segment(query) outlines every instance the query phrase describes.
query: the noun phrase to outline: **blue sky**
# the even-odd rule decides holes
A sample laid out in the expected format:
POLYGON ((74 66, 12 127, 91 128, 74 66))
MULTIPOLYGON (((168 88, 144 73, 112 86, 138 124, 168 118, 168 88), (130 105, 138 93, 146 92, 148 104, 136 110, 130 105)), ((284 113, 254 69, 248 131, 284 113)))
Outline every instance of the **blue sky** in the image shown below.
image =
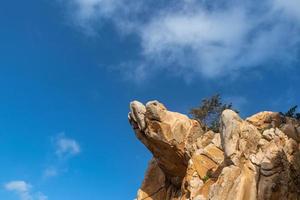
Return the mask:
POLYGON ((187 0, 175 1, 99 0, 38 0, 18 1, 13 0, 2 2, 0 8, 0 111, 0 199, 7 200, 116 200, 133 199, 142 180, 150 154, 135 137, 127 121, 128 105, 134 98, 143 102, 156 99, 164 103, 171 110, 187 113, 189 108, 198 104, 201 99, 216 93, 221 93, 225 101, 231 102, 240 110, 243 117, 262 110, 283 111, 300 102, 299 86, 300 78, 300 4, 298 0, 248 1, 224 0, 202 1, 187 0))

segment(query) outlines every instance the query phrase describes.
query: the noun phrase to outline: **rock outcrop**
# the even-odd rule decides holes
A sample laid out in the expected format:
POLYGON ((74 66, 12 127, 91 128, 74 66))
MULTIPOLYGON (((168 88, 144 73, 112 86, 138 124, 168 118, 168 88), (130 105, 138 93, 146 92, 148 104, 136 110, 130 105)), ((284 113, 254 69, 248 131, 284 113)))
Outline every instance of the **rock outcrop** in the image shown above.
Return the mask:
POLYGON ((189 118, 185 115, 179 113, 168 111, 164 105, 156 101, 149 102, 145 105, 134 100, 130 105, 129 120, 138 139, 150 150, 153 155, 141 187, 138 191, 137 200, 257 200, 277 200, 281 199, 296 200, 300 198, 300 122, 294 119, 284 117, 274 112, 261 112, 244 120, 240 118, 238 114, 231 110, 225 110, 221 116, 221 128, 220 133, 208 131, 195 120, 189 118))

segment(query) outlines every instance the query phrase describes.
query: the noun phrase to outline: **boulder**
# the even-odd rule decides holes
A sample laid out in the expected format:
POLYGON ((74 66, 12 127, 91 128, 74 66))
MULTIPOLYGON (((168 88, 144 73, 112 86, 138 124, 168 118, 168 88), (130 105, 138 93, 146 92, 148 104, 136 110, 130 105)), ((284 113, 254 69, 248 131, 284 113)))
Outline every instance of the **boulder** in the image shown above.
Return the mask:
POLYGON ((238 114, 231 110, 224 110, 221 116, 221 130, 219 134, 209 131, 195 120, 189 118, 185 115, 167 110, 165 106, 157 101, 151 101, 145 105, 134 100, 130 105, 129 121, 138 139, 149 149, 153 156, 151 160, 142 185, 138 191, 137 200, 257 200, 276 200, 286 199, 291 200, 300 199, 300 145, 299 140, 300 122, 294 119, 284 117, 278 113, 272 112, 261 112, 250 117, 245 120, 241 119, 238 114))

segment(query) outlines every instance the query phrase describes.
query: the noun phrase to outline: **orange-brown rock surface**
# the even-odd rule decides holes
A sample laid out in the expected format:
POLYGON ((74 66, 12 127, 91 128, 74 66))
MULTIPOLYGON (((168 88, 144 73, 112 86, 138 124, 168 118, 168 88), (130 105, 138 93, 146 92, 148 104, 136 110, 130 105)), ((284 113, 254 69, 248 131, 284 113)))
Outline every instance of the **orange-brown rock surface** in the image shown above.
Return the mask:
POLYGON ((189 118, 185 115, 179 113, 168 111, 164 105, 156 101, 149 102, 145 105, 137 101, 132 101, 130 107, 129 120, 137 137, 152 153, 153 157, 149 164, 144 180, 137 194, 137 200, 257 200, 281 200, 285 199, 292 200, 300 199, 300 122, 294 119, 284 117, 274 112, 262 112, 243 120, 233 110, 225 110, 220 117, 221 127, 220 133, 208 131, 195 120, 189 118))

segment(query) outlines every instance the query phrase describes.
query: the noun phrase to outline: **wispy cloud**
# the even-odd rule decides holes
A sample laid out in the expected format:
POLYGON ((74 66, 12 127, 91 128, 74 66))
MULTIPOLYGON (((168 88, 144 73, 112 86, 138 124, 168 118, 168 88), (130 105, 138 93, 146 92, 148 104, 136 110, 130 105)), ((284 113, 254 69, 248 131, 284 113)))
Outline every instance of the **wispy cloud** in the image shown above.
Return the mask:
POLYGON ((298 58, 300 42, 300 0, 245 0, 241 1, 235 0, 223 1, 225 0, 199 1, 194 0, 168 1, 156 1, 151 3, 137 0, 69 0, 69 5, 72 4, 73 18, 83 27, 87 29, 93 29, 103 22, 112 22, 120 33, 133 34, 139 38, 141 49, 140 60, 129 63, 132 70, 142 71, 143 77, 153 71, 164 70, 184 76, 200 75, 211 78, 240 73, 243 69, 260 68, 266 66, 286 67, 299 62, 298 58))
POLYGON ((20 180, 14 180, 16 181, 11 181, 5 184, 4 187, 7 191, 13 192, 17 194, 18 195, 20 200, 46 200, 49 198, 40 192, 34 193, 32 193, 31 188, 32 190, 32 186, 24 181, 20 180))
POLYGON ((67 165, 69 160, 74 157, 80 154, 81 152, 81 148, 79 142, 72 138, 68 137, 63 133, 61 133, 53 138, 52 137, 53 148, 54 146, 52 157, 53 157, 51 162, 47 164, 46 168, 43 171, 43 177, 45 178, 49 178, 57 176, 64 172, 68 171, 68 169, 67 165))
POLYGON ((81 150, 80 147, 80 146, 77 141, 71 138, 68 138, 63 135, 58 137, 55 143, 56 147, 56 154, 59 156, 73 156, 79 154, 81 150))
POLYGON ((16 193, 17 193, 21 200, 31 200, 33 199, 30 193, 29 192, 31 187, 32 186, 23 181, 12 181, 6 184, 5 185, 5 189, 8 191, 12 191, 16 193))
POLYGON ((49 167, 44 170, 43 175, 45 178, 54 177, 58 175, 58 171, 56 167, 49 167))

